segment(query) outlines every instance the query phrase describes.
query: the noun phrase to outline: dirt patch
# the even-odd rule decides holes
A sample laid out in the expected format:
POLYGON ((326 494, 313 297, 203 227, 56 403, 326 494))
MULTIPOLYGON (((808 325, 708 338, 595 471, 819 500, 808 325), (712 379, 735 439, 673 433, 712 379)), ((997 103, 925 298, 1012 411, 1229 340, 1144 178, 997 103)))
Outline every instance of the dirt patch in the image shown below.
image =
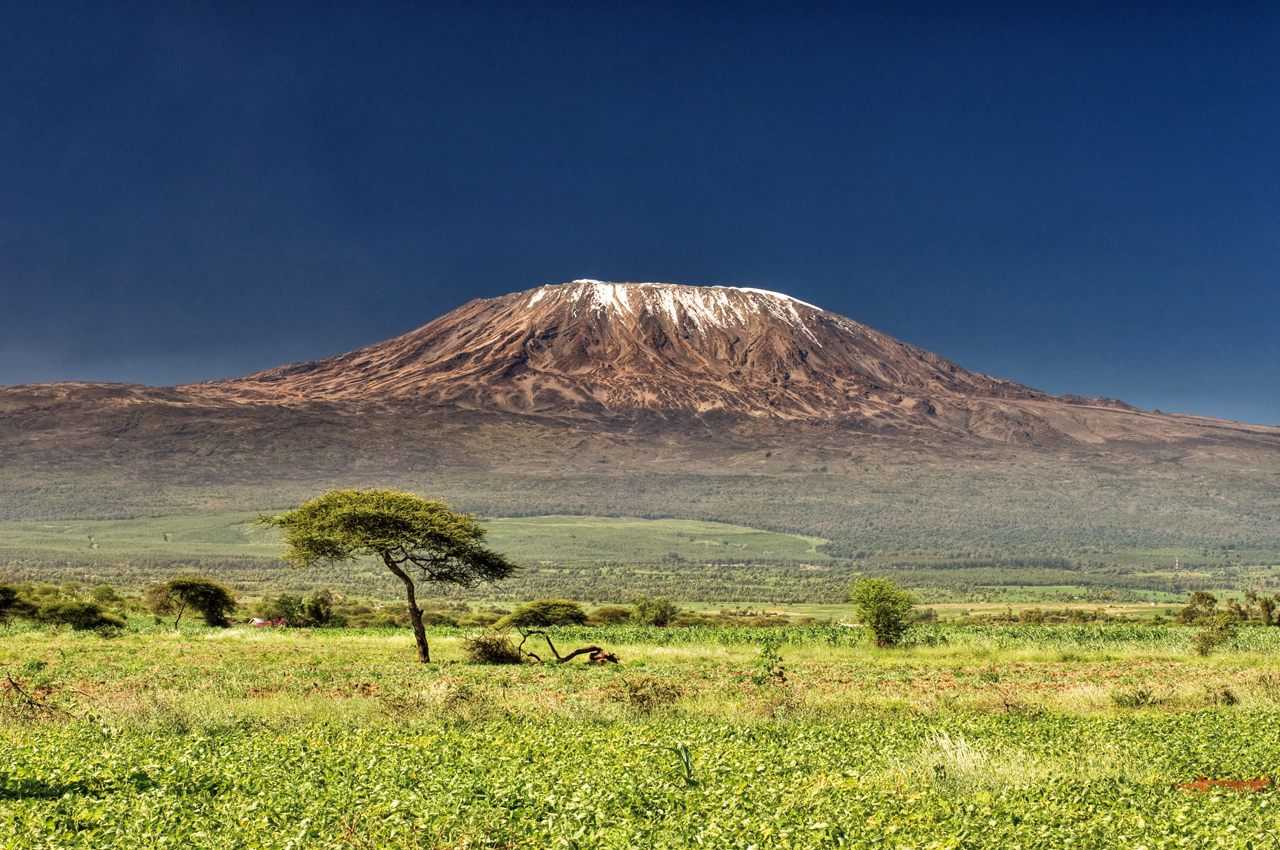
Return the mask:
POLYGON ((1202 777, 1192 782, 1182 783, 1177 786, 1180 790, 1200 792, 1205 792, 1217 789, 1221 789, 1247 793, 1253 793, 1265 791, 1272 787, 1274 781, 1269 777, 1262 777, 1244 780, 1211 779, 1202 777))

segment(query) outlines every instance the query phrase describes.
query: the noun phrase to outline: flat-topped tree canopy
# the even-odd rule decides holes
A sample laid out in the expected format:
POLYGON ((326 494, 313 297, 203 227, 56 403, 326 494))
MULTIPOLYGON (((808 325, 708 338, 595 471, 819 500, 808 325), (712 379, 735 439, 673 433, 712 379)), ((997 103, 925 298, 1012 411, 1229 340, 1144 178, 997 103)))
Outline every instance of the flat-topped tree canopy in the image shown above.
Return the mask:
POLYGON ((469 587, 509 576, 516 568, 501 555, 483 546, 485 531, 473 517, 450 510, 446 503, 399 490, 333 490, 282 514, 261 519, 264 524, 283 529, 287 561, 303 568, 322 563, 342 562, 369 556, 378 557, 405 585, 410 617, 418 644, 420 661, 430 661, 421 611, 416 602, 416 581, 453 584, 469 587))

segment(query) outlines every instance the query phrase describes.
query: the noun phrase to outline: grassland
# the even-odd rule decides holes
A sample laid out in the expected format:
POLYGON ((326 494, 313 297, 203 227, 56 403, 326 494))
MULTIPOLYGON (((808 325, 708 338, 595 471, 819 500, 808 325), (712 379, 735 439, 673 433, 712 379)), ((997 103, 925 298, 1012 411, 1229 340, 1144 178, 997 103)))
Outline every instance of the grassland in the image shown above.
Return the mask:
MULTIPOLYGON (((492 547, 528 562, 587 563, 675 560, 708 561, 759 560, 828 562, 831 558, 818 548, 827 541, 821 538, 772 532, 721 523, 673 519, 655 520, 621 517, 544 516, 484 519, 492 547)), ((185 557, 278 559, 280 548, 277 531, 254 525, 259 512, 212 512, 124 519, 0 523, 0 552, 43 552, 49 556, 105 558, 185 557)))
MULTIPOLYGON (((697 520, 562 516, 485 518, 490 544, 523 566, 518 578, 482 592, 509 599, 551 594, 567 594, 586 599, 623 599, 648 592, 715 600, 776 599, 780 596, 820 598, 819 583, 846 584, 852 570, 821 551, 824 539, 697 520)), ((330 586, 348 592, 398 598, 399 588, 379 564, 358 564, 305 573, 293 572, 278 560, 281 548, 276 531, 256 526, 257 512, 215 512, 125 519, 0 522, 0 577, 25 580, 103 582, 136 587, 185 568, 216 573, 249 594, 330 586)))
MULTIPOLYGON (((592 601, 619 601, 639 595, 659 595, 710 603, 829 604, 841 601, 850 578, 857 573, 886 574, 913 588, 925 600, 983 606, 1034 603, 1108 605, 1177 601, 1190 590, 1280 586, 1280 573, 1263 552, 1233 551, 1239 562, 1231 567, 1196 565, 1192 549, 1130 549, 1123 557, 1127 566, 1105 566, 1055 558, 986 558, 960 552, 953 558, 918 551, 908 559, 896 552, 837 555, 830 541, 818 536, 695 519, 552 515, 485 518, 492 544, 524 567, 517 578, 481 592, 491 598, 516 599, 559 594, 592 601)), ((253 524, 259 512, 210 508, 206 511, 127 518, 0 521, 0 579, 114 584, 133 588, 189 568, 217 574, 248 596, 329 586, 348 593, 395 598, 399 590, 380 566, 366 563, 299 574, 279 562, 280 545, 274 533, 253 524)))
POLYGON ((1233 644, 1207 659, 1191 654, 1185 628, 1131 625, 1060 627, 935 627, 919 632, 920 646, 875 651, 855 628, 663 629, 620 627, 564 635, 606 643, 623 657, 618 667, 478 666, 464 662, 459 631, 434 632, 435 665, 414 665, 409 634, 396 631, 165 630, 136 624, 116 638, 14 626, 0 634, 0 667, 46 707, 34 711, 10 689, 0 692, 0 846, 8 848, 223 847, 465 848, 1032 847, 1274 847, 1280 820, 1274 793, 1193 792, 1177 786, 1200 777, 1246 780, 1280 775, 1280 678, 1273 665, 1280 629, 1244 629, 1233 644), (760 643, 770 635, 781 639, 782 676, 761 674, 760 643))

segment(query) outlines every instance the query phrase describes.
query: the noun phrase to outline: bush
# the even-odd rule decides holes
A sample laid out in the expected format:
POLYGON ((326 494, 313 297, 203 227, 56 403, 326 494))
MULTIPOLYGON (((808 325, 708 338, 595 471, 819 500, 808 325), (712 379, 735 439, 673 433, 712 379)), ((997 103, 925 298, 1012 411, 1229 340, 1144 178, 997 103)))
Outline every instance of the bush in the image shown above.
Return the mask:
POLYGON ((543 599, 531 602, 521 606, 497 622, 497 628, 540 628, 567 625, 584 625, 588 616, 578 603, 565 599, 543 599))
POLYGON ((281 594, 275 597, 265 597, 258 606, 256 610, 256 616, 269 621, 283 620, 287 626, 297 627, 302 624, 304 617, 303 613, 304 601, 301 596, 293 594, 281 594))
POLYGON ((762 685, 774 683, 784 683, 786 679, 785 668, 779 650, 781 639, 776 636, 770 636, 762 642, 760 653, 756 661, 755 668, 751 676, 752 681, 758 685, 762 685))
POLYGON ((1149 689, 1142 687, 1138 687, 1131 690, 1119 690, 1111 692, 1111 700, 1114 705, 1121 708, 1141 708, 1155 706, 1165 701, 1149 689))
POLYGON ((625 623, 632 619, 633 613, 631 608, 623 606, 602 606, 593 610, 590 615, 589 620, 594 625, 616 625, 625 623))
POLYGON ((111 585, 107 584, 100 584, 92 588, 89 594, 91 601, 104 606, 119 606, 125 601, 111 585))
POLYGON ((424 609, 422 613, 422 621, 425 626, 455 626, 459 625, 458 618, 452 613, 435 609, 424 609))
POLYGON ((648 713, 659 707, 674 704, 684 693, 678 684, 659 677, 658 676, 622 676, 612 681, 605 691, 611 701, 622 703, 641 713, 648 713))
POLYGON ((88 630, 122 628, 126 624, 124 619, 103 609, 100 605, 92 602, 70 601, 50 603, 40 607, 34 616, 38 621, 51 624, 69 625, 76 630, 88 630))
POLYGON ((322 589, 311 594, 304 602, 302 612, 308 626, 321 627, 335 625, 334 602, 334 596, 330 590, 322 589))
MULTIPOLYGON (((283 620, 286 626, 296 628, 339 626, 346 624, 346 619, 335 611, 335 596, 329 589, 321 589, 304 598, 295 594, 282 594, 276 597, 265 597, 256 610, 256 616, 268 620, 283 620)), ((369 609, 362 610, 357 607, 353 612, 359 622, 363 623, 362 615, 369 609)))
POLYGON ((862 579, 855 582, 851 589, 851 600, 857 609, 861 622, 871 630, 877 646, 882 647, 897 646, 908 628, 908 618, 915 600, 891 581, 883 579, 862 579))
POLYGON ((12 617, 31 617, 36 613, 37 607, 22 597, 16 588, 6 585, 0 585, 0 623, 6 622, 12 617))
POLYGON ((1187 603, 1178 613, 1178 621, 1185 624, 1198 623, 1212 618, 1216 614, 1218 599, 1211 593, 1197 590, 1189 595, 1187 603))
POLYGON ((522 663, 523 657, 519 650, 505 635, 490 633, 485 633, 464 640, 464 645, 467 656, 471 663, 496 665, 501 664, 517 664, 522 663))
POLYGON ((1199 656, 1208 656, 1213 650, 1234 638, 1237 631, 1237 621, 1234 615, 1228 612, 1220 612, 1202 621, 1203 625, 1197 631, 1193 638, 1193 647, 1199 656))
POLYGON ((481 610, 466 614, 458 619, 458 625, 465 627, 473 627, 488 628, 494 625, 499 619, 501 615, 491 610, 481 610))
POLYGON ((653 598, 643 597, 634 603, 633 614, 633 620, 639 624, 663 627, 670 626, 680 613, 680 608, 666 598, 653 598))

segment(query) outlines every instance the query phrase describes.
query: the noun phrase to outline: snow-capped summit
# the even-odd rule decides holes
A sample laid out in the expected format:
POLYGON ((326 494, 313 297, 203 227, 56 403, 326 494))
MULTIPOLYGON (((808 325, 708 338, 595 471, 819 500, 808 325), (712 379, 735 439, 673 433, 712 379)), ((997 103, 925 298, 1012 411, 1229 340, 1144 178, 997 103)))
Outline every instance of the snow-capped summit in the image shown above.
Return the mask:
POLYGON ((274 369, 220 385, 240 392, 306 400, 413 400, 526 413, 723 412, 756 417, 818 420, 860 418, 891 405, 910 415, 934 416, 943 398, 962 395, 1033 398, 1042 395, 1024 387, 971 372, 861 324, 785 294, 754 288, 580 279, 471 302, 403 336, 336 358, 274 369))

